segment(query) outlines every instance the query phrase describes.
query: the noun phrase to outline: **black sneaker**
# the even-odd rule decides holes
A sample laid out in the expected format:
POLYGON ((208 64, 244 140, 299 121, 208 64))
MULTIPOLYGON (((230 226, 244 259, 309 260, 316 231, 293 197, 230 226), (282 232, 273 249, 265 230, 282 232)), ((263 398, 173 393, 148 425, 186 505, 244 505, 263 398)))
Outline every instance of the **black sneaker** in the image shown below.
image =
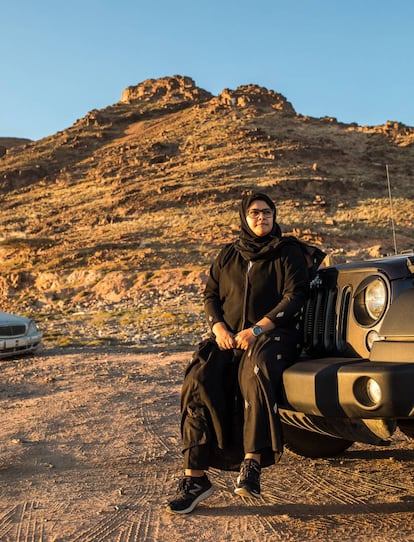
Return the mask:
POLYGON ((237 479, 236 484, 235 493, 242 496, 249 497, 253 496, 258 498, 260 495, 260 476, 261 468, 259 463, 253 459, 244 459, 241 465, 240 473, 237 479))
POLYGON ((198 503, 207 498, 212 494, 214 490, 211 483, 205 474, 201 477, 185 476, 180 480, 176 498, 167 505, 167 511, 178 514, 183 514, 190 513, 196 507, 198 503))

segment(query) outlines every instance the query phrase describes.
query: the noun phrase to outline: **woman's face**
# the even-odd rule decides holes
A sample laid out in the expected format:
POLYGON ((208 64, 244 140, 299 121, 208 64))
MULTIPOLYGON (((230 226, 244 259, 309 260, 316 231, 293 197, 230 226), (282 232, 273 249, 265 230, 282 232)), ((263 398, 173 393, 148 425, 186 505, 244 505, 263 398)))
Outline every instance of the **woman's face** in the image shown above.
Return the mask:
POLYGON ((273 211, 265 201, 261 200, 254 200, 250 206, 247 212, 246 219, 249 227, 253 232, 257 236, 264 236, 270 233, 272 230, 274 222, 273 211))

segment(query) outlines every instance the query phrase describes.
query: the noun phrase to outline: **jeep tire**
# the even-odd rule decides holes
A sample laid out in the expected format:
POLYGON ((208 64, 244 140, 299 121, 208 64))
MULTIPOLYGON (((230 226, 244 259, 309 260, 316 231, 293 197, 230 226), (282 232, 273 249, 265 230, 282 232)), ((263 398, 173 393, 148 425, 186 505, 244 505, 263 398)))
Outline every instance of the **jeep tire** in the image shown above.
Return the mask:
POLYGON ((320 458, 333 457, 339 455, 352 445, 353 441, 321 434, 282 423, 284 440, 286 448, 296 454, 310 458, 320 458))

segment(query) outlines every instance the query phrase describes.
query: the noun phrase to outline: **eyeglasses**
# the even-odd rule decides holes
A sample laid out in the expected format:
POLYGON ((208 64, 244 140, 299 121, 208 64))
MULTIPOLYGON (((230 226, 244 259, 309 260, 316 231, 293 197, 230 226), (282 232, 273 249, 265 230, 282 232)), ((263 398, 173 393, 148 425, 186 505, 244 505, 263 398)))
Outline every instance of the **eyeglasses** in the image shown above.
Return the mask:
POLYGON ((247 212, 247 216, 248 216, 253 219, 257 219, 258 218, 260 214, 262 214, 264 218, 268 218, 272 216, 274 212, 270 209, 251 209, 247 212))

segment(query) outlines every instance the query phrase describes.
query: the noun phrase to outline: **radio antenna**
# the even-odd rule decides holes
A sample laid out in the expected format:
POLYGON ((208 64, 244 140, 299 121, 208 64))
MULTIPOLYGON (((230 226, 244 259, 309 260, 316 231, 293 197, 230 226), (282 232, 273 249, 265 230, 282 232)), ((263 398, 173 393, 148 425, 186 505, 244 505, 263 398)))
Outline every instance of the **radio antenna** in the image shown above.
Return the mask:
POLYGON ((386 164, 386 169, 387 181, 389 198, 391 215, 391 219, 393 235, 394 248, 395 256, 398 253, 397 248, 396 236, 395 225, 393 207, 393 203, 392 199, 391 188, 389 172, 388 164, 386 164))

